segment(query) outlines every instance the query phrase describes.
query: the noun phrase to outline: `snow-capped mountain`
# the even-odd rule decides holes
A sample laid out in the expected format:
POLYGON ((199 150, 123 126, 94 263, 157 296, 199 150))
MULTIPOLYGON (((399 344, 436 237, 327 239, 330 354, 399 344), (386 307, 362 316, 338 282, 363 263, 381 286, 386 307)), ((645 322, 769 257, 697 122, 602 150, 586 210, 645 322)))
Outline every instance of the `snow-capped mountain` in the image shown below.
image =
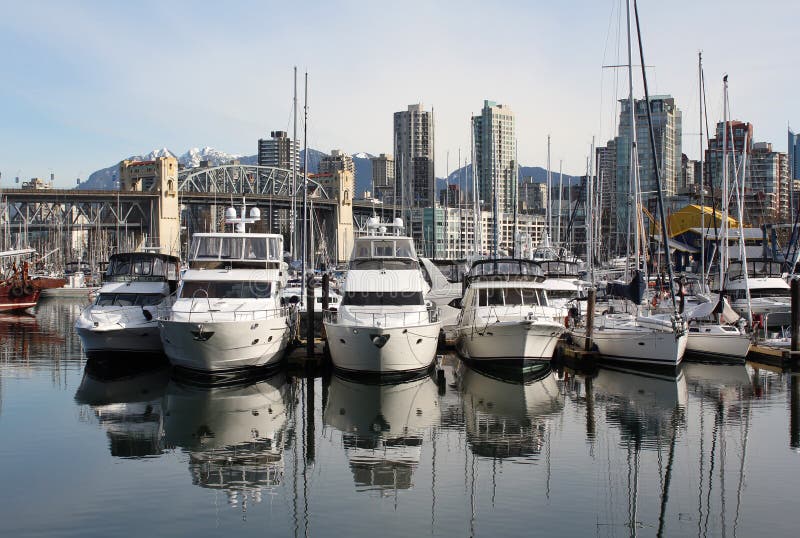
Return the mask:
MULTIPOLYGON (((210 165, 215 166, 229 162, 235 159, 240 159, 246 163, 256 162, 254 157, 243 157, 237 154, 231 154, 206 146, 201 149, 194 147, 177 157, 175 153, 167 148, 154 149, 148 153, 129 156, 126 160, 142 161, 153 160, 159 157, 173 156, 177 158, 179 164, 187 168, 194 168, 199 166, 201 161, 209 161, 210 165)), ((105 190, 117 188, 118 164, 95 171, 77 188, 91 190, 105 190)))

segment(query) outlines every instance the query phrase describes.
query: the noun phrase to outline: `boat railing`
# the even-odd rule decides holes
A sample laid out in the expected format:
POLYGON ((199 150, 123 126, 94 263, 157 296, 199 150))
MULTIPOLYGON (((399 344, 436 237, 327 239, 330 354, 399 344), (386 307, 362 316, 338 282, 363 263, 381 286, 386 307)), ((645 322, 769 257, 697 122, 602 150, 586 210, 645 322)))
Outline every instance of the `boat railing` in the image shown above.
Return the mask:
POLYGON ((248 308, 238 307, 234 309, 206 309, 196 310, 193 308, 188 311, 175 311, 169 308, 159 309, 158 319, 164 321, 174 320, 175 314, 180 314, 188 322, 196 321, 209 322, 255 321, 292 316, 293 308, 289 306, 282 306, 275 308, 248 308))
MULTIPOLYGON (((439 308, 430 307, 425 310, 381 312, 357 311, 348 311, 346 321, 348 325, 368 327, 396 327, 416 324, 435 323, 439 321, 439 308)), ((338 324, 345 321, 338 310, 334 309, 323 310, 323 322, 331 324, 338 324)))
POLYGON ((475 318, 492 321, 505 321, 510 319, 527 320, 544 319, 563 321, 567 313, 568 308, 551 305, 530 305, 522 304, 520 305, 494 305, 472 306, 464 307, 464 315, 471 315, 475 318))

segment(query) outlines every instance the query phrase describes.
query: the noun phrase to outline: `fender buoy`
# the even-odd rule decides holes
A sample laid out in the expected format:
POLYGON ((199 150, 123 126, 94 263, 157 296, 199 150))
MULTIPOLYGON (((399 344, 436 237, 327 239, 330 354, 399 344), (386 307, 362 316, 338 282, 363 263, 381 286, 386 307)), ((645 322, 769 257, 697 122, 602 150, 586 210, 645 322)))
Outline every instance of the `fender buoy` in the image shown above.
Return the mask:
POLYGON ((9 291, 9 296, 13 298, 19 298, 23 296, 23 291, 22 287, 18 285, 13 285, 9 291))
POLYGON ((32 285, 28 284, 26 284, 23 289, 24 296, 25 295, 31 295, 34 293, 34 289, 32 285))

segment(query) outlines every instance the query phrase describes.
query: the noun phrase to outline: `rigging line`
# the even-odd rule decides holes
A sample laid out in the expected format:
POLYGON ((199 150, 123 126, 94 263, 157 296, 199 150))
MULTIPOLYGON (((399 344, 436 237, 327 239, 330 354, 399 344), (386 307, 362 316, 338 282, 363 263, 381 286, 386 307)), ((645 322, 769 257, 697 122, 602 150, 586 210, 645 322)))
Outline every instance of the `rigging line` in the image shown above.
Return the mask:
MULTIPOLYGON (((749 432, 751 412, 750 402, 748 401, 745 410, 744 433, 742 448, 742 453, 739 474, 739 481, 737 489, 737 497, 734 522, 733 531, 734 538, 736 537, 740 512, 742 493, 744 480, 747 443, 749 436, 749 432)), ((742 396, 740 390, 739 399, 741 400, 742 396)))
POLYGON ((669 494, 669 488, 671 480, 672 470, 674 459, 676 439, 677 437, 677 418, 675 415, 679 407, 676 407, 671 418, 673 428, 667 465, 662 492, 661 506, 659 520, 659 528, 657 534, 658 537, 662 537, 665 526, 665 516, 669 494))

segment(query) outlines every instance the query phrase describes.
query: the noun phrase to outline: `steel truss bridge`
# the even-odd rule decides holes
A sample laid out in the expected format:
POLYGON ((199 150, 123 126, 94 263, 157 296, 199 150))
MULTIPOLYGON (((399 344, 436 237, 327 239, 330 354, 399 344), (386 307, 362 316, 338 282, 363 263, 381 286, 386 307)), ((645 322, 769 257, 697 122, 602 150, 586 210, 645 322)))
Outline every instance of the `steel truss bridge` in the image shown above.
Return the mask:
MULTIPOLYGON (((157 191, 86 190, 72 189, 2 189, 0 193, 0 224, 10 235, 51 230, 102 229, 152 236, 160 195, 157 191)), ((302 207, 302 176, 293 183, 291 170, 253 165, 232 164, 213 167, 187 169, 179 172, 178 181, 179 202, 185 217, 215 211, 220 212, 232 203, 238 207, 244 195, 248 204, 258 206, 271 227, 280 214, 286 216, 294 198, 299 213, 302 207)), ((309 198, 315 214, 323 219, 332 220, 338 206, 337 201, 322 183, 311 177, 309 181, 309 198)), ((366 231, 366 220, 382 207, 369 200, 353 200, 353 217, 356 233, 366 231)), ((383 206, 384 211, 394 211, 394 206, 383 206)))

